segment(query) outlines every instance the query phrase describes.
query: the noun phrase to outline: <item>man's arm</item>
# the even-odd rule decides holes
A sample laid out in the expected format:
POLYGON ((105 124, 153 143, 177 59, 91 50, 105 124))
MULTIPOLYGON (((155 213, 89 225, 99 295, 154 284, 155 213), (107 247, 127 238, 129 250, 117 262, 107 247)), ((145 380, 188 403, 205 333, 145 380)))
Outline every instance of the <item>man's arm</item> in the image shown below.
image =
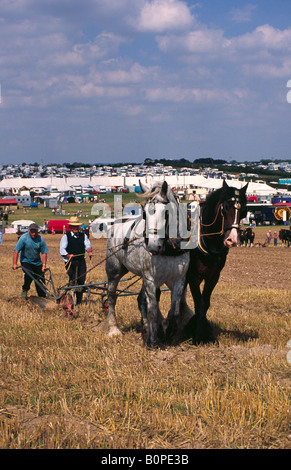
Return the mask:
POLYGON ((14 271, 17 267, 17 265, 19 253, 17 250, 14 250, 13 257, 13 261, 12 268, 14 271))
POLYGON ((47 260, 47 253, 45 253, 41 255, 42 259, 42 271, 44 272, 46 268, 47 260))
POLYGON ((93 247, 89 248, 88 247, 87 252, 88 253, 90 260, 92 257, 93 252, 92 248, 93 247))
POLYGON ((85 233, 84 241, 85 247, 85 248, 88 254, 90 259, 91 259, 93 252, 92 246, 90 241, 89 240, 89 239, 85 233))
POLYGON ((60 247, 60 254, 64 261, 68 261, 69 259, 73 258, 74 255, 70 254, 68 254, 66 250, 68 243, 67 235, 65 235, 61 238, 60 247))

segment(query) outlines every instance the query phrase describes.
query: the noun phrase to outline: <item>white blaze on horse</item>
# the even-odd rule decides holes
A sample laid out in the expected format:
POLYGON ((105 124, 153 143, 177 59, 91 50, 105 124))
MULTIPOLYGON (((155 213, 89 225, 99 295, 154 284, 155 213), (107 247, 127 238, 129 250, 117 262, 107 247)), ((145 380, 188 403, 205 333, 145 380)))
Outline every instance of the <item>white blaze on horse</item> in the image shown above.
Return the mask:
POLYGON ((162 326, 164 333, 169 324, 181 325, 182 317, 181 308, 189 319, 193 314, 185 301, 185 282, 190 258, 189 251, 178 250, 171 254, 171 231, 175 236, 176 240, 185 239, 185 226, 181 237, 181 221, 179 215, 179 205, 166 181, 156 183, 151 189, 140 183, 145 203, 143 215, 134 220, 114 222, 108 237, 107 248, 106 270, 108 281, 108 311, 105 325, 110 336, 122 334, 117 323, 115 308, 118 295, 116 291, 120 279, 129 271, 142 278, 143 284, 139 305, 141 311, 143 323, 143 335, 145 342, 148 346, 155 346, 159 343, 158 334, 159 325, 162 326), (165 323, 160 312, 158 296, 159 289, 164 283, 171 291, 171 306, 165 323))

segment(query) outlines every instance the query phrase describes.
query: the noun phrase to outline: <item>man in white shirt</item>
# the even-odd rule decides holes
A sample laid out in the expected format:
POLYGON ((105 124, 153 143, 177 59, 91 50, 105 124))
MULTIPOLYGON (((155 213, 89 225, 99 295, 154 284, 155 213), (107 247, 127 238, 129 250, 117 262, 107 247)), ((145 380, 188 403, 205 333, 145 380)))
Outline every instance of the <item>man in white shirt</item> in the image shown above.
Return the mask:
MULTIPOLYGON (((84 285, 86 276, 86 267, 85 256, 86 250, 91 260, 92 254, 92 246, 86 234, 80 232, 81 223, 79 221, 78 217, 70 217, 69 224, 70 231, 63 235, 60 244, 60 254, 65 262, 65 266, 69 277, 70 285, 84 285)), ((83 292, 76 289, 76 304, 79 305, 82 301, 83 292)))

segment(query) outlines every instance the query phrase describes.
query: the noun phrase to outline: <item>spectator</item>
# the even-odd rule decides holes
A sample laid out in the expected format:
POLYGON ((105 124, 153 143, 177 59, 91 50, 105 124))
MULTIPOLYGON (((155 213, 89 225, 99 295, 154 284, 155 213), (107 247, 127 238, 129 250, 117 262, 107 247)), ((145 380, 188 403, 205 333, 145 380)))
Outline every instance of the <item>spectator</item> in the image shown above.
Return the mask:
POLYGON ((273 238, 274 240, 274 246, 277 246, 278 236, 277 232, 275 230, 274 232, 273 238))

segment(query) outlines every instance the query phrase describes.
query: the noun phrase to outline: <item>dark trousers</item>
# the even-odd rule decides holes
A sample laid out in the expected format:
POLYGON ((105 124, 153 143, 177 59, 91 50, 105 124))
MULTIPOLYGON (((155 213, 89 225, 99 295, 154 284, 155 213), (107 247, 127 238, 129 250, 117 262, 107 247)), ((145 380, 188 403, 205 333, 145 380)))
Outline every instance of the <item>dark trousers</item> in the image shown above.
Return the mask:
MULTIPOLYGON (((24 262, 22 263, 21 263, 23 267, 30 271, 32 276, 40 283, 44 285, 45 283, 44 274, 42 271, 42 265, 35 265, 28 263, 24 262)), ((24 291, 29 291, 33 279, 24 271, 24 282, 23 287, 22 287, 24 291)), ((35 285, 37 293, 39 297, 46 297, 46 293, 35 281, 35 285)))
MULTIPOLYGON (((73 261, 71 262, 67 271, 68 277, 69 275, 70 285, 83 285, 85 284, 86 272, 86 264, 85 259, 73 259, 73 261)), ((77 305, 81 303, 82 302, 83 292, 76 289, 75 291, 76 293, 76 303, 77 305)))

